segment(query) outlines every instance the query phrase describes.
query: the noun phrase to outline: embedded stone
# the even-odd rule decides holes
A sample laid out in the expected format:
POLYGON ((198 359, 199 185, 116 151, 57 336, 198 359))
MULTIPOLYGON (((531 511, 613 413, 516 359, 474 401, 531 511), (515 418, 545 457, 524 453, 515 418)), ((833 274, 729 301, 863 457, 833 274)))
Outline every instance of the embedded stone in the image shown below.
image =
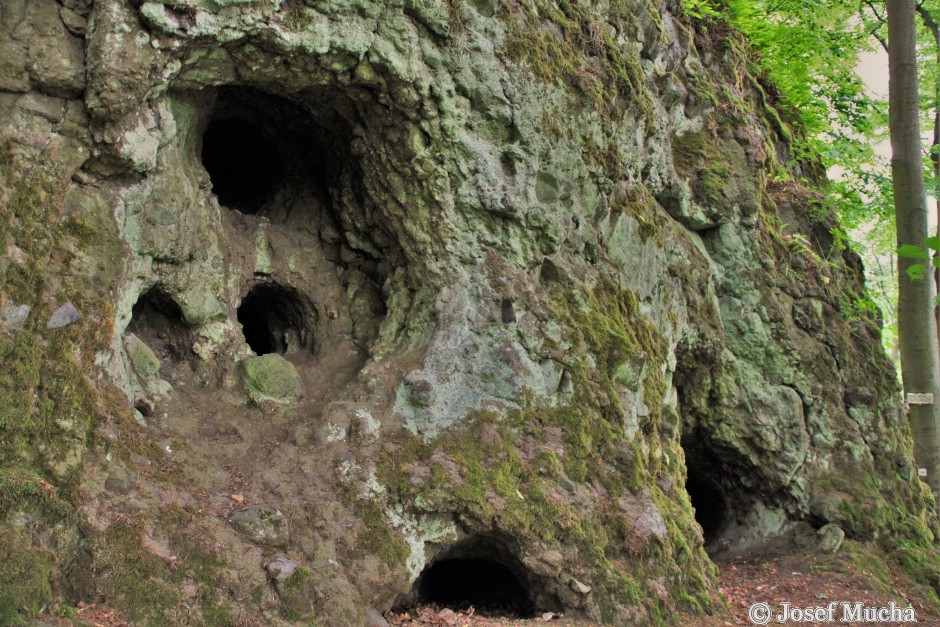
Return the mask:
POLYGON ((232 513, 228 521, 239 531, 245 535, 251 541, 262 546, 281 547, 287 544, 289 533, 287 520, 283 513, 272 506, 257 506, 243 509, 232 513))
POLYGON ((128 354, 135 369, 140 376, 146 378, 156 375, 160 367, 160 361, 150 347, 133 333, 128 333, 124 343, 128 354))
POLYGON ((288 579, 293 575, 297 568, 297 564, 282 554, 277 554, 274 559, 265 566, 265 569, 271 579, 277 582, 282 582, 288 579))
POLYGON ((816 548, 817 552, 822 553, 834 553, 838 551, 844 541, 845 533, 837 524, 829 523, 818 530, 816 534, 818 538, 816 548))
POLYGON ((21 328, 25 323, 31 311, 31 307, 27 305, 9 305, 4 308, 2 313, 3 319, 10 328, 15 330, 21 328))
POLYGON ((72 324, 82 318, 81 314, 71 302, 67 302, 54 311, 47 324, 48 328, 52 329, 64 327, 72 324))

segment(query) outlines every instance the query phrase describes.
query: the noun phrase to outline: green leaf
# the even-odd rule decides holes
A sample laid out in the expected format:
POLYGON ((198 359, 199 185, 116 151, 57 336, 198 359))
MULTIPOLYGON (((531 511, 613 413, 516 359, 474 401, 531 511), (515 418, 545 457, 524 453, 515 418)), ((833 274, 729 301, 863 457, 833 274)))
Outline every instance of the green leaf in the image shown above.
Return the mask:
POLYGON ((909 276, 912 280, 920 280, 924 278, 926 271, 926 266, 923 264, 915 264, 907 268, 907 272, 909 276))
POLYGON ((940 256, 934 256, 932 260, 933 266, 936 268, 940 268, 940 256))
POLYGON ((936 251, 940 252, 940 236, 931 236, 926 239, 925 242, 926 247, 936 251))
POLYGON ((929 257, 928 253, 922 248, 918 246, 909 244, 907 245, 903 245, 898 248, 898 255, 902 257, 916 259, 928 259, 929 257))

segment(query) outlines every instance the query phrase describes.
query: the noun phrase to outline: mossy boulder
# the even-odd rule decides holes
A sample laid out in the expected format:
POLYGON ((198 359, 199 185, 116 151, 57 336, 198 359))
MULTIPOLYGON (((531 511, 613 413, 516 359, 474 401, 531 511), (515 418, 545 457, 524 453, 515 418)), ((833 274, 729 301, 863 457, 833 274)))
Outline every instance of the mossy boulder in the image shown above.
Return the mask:
POLYGON ((302 383, 295 367, 281 355, 275 354, 269 354, 256 357, 248 357, 241 363, 241 367, 244 384, 251 398, 257 402, 266 401, 272 401, 278 403, 289 403, 298 399, 302 393, 302 383))

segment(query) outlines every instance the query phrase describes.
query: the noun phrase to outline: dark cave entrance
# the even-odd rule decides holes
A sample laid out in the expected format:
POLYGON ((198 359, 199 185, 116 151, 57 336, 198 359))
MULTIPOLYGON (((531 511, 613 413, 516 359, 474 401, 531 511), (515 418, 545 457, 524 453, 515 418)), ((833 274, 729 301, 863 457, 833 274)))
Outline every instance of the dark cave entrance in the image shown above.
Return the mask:
POLYGON ((695 519, 701 526, 706 547, 710 545, 719 537, 727 521, 728 511, 724 496, 714 483, 710 480, 692 476, 691 471, 686 483, 686 489, 695 512, 695 519))
POLYGON ((715 548, 730 522, 732 515, 726 484, 722 482, 724 465, 705 449, 702 438, 688 434, 681 439, 681 444, 685 454, 687 470, 686 489, 695 513, 695 520, 701 526, 706 552, 715 548))
POLYGON ((300 293, 292 288, 272 283, 265 283, 255 286, 246 296, 237 312, 237 319, 242 326, 245 339, 257 356, 272 353, 285 354, 312 348, 312 308, 300 293))
POLYGON ((192 349, 193 337, 192 330, 186 322, 180 307, 168 292, 160 286, 154 286, 138 298, 132 309, 132 317, 126 330, 133 333, 151 348, 160 360, 168 359, 175 363, 189 362, 194 356, 192 349))
POLYGON ((534 616, 534 606, 525 588, 507 566, 493 559, 487 558, 464 557, 437 561, 427 568, 421 576, 417 599, 419 603, 444 606, 456 610, 464 610, 474 607, 479 613, 512 616, 524 618, 534 616))
POLYGON ((212 181, 213 190, 222 206, 248 214, 257 214, 266 201, 274 195, 282 183, 284 166, 279 150, 260 128, 241 118, 213 120, 203 135, 202 162, 212 181))
POLYGON ((461 542, 440 553, 421 573, 409 594, 399 600, 395 610, 402 610, 421 605, 449 608, 456 611, 468 610, 471 606, 479 615, 518 618, 531 618, 539 611, 561 611, 561 605, 555 596, 543 589, 507 546, 496 538, 478 536, 461 542))
MULTIPOLYGON (((221 205, 241 213, 266 217, 272 222, 316 230, 325 222, 337 222, 332 197, 344 194, 340 190, 343 173, 353 180, 362 182, 353 172, 358 169, 358 162, 351 153, 353 131, 349 124, 329 102, 314 101, 308 106, 268 93, 244 86, 226 86, 218 89, 202 135, 201 160, 221 205)), ((345 209, 358 213, 361 209, 358 199, 345 209)))

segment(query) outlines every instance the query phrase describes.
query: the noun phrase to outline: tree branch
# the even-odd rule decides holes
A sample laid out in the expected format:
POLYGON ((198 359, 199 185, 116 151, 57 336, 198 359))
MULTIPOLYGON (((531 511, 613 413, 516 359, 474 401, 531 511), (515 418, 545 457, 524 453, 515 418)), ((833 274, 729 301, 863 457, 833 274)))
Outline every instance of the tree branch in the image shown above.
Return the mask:
MULTIPOLYGON (((886 53, 888 50, 888 43, 886 39, 877 32, 886 24, 886 18, 879 14, 872 1, 870 0, 866 0, 865 4, 868 6, 877 21, 873 28, 868 33, 877 40, 885 51, 886 53)), ((863 9, 860 6, 859 10, 861 14, 863 9)))

